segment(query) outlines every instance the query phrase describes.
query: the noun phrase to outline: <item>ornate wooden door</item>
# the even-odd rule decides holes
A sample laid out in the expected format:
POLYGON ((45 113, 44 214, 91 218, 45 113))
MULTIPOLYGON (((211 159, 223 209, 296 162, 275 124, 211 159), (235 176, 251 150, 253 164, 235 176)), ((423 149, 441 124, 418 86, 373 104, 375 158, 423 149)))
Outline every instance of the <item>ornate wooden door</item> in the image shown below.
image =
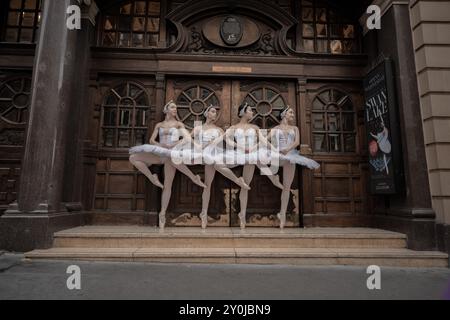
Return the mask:
MULTIPOLYGON (((254 108, 255 116, 251 123, 257 124, 260 128, 269 129, 278 124, 278 117, 282 109, 288 104, 292 106, 296 106, 295 84, 290 82, 278 81, 232 80, 218 79, 213 80, 205 79, 171 79, 167 81, 166 100, 172 100, 177 103, 179 112, 178 116, 190 130, 193 126, 195 121, 203 121, 202 113, 205 108, 211 104, 218 106, 220 113, 216 124, 225 130, 239 121, 237 108, 241 103, 246 102, 254 108)), ((247 214, 247 226, 272 226, 279 225, 275 214, 279 211, 281 191, 272 185, 268 178, 264 176, 256 168, 249 195, 247 214)), ((198 215, 201 210, 202 189, 193 184, 185 175, 177 173, 173 188, 172 196, 167 216, 168 225, 177 226, 200 226, 200 220, 198 215)), ((238 226, 239 198, 240 188, 217 172, 212 189, 209 210, 209 226, 238 226)), ((299 222, 298 179, 295 179, 292 189, 292 200, 289 208, 287 225, 298 226, 299 222)), ((203 166, 190 166, 194 173, 203 175, 203 166)), ((242 166, 233 170, 237 176, 242 176, 242 166)), ((279 173, 282 176, 281 169, 279 173)))

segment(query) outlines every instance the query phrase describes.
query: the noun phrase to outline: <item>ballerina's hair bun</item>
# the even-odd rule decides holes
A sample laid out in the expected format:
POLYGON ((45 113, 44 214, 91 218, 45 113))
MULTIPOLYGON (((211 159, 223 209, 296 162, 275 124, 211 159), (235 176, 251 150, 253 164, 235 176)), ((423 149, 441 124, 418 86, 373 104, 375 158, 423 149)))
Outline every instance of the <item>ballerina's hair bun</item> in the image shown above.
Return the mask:
POLYGON ((288 110, 292 109, 291 108, 290 106, 286 106, 285 110, 284 108, 283 111, 280 113, 279 120, 285 119, 284 118, 286 115, 288 110))
POLYGON ((238 109, 238 117, 241 118, 245 113, 248 107, 252 107, 247 103, 243 104, 241 104, 238 109))
POLYGON ((172 101, 174 100, 170 100, 164 107, 163 109, 163 113, 166 114, 169 112, 169 108, 171 105, 175 105, 176 107, 176 104, 172 101))

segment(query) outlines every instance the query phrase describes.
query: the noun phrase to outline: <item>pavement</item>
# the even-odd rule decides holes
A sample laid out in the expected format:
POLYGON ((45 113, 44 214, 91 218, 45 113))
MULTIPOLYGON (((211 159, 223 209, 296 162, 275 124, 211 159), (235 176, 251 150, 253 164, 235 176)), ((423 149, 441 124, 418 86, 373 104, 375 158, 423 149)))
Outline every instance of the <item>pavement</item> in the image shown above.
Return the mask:
POLYGON ((300 266, 278 265, 224 265, 202 264, 169 264, 110 262, 50 261, 33 261, 25 260, 22 254, 0 253, 0 300, 25 299, 164 299, 172 300, 189 299, 209 300, 213 299, 228 300, 240 300, 343 299, 450 299, 450 269, 436 268, 381 268, 381 289, 368 290, 367 285, 368 274, 365 267, 345 266, 300 266), (67 268, 73 264, 80 268, 80 289, 68 290, 67 281, 72 274, 67 274, 67 268))

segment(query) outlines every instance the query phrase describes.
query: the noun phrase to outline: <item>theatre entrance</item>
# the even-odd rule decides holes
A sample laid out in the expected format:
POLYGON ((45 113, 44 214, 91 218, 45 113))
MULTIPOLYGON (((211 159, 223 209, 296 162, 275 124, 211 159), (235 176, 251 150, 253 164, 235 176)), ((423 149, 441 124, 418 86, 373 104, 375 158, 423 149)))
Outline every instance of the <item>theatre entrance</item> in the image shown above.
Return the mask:
MULTIPOLYGON (((282 109, 287 105, 296 107, 295 83, 287 81, 235 80, 223 79, 168 79, 166 90, 166 101, 173 100, 178 106, 178 114, 181 121, 191 130, 194 125, 194 121, 204 121, 202 114, 206 107, 212 104, 218 107, 219 113, 217 125, 225 130, 239 121, 237 108, 240 104, 245 102, 253 107, 255 116, 252 122, 261 128, 270 129, 279 123, 278 117, 282 109)), ((260 171, 256 168, 249 193, 249 198, 247 210, 247 226, 274 226, 279 224, 276 215, 279 209, 281 191, 272 185, 266 176, 261 175, 260 171)), ((185 176, 178 173, 174 183, 172 196, 167 216, 167 226, 196 226, 200 225, 199 213, 201 209, 202 189, 194 184, 185 176)), ((211 197, 208 215, 210 226, 239 226, 238 214, 240 210, 239 197, 240 188, 217 172, 211 192, 211 197)), ((301 175, 297 172, 297 177, 294 181, 287 219, 287 226, 299 226, 300 201, 298 193, 301 175)), ((191 166, 192 172, 203 175, 203 166, 191 166)), ((242 176, 242 166, 233 170, 237 176, 242 176)))

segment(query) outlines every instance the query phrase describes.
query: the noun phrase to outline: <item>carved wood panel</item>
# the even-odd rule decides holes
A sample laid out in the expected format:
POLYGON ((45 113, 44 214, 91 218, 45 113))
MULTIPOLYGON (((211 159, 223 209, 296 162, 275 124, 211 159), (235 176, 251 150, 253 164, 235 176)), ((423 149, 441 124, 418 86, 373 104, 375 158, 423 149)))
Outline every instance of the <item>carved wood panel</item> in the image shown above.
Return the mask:
POLYGON ((95 97, 92 124, 97 130, 89 130, 88 139, 96 143, 96 151, 89 151, 96 153, 96 169, 94 191, 92 202, 94 211, 105 212, 121 212, 125 213, 142 212, 150 210, 156 211, 156 208, 150 208, 147 198, 153 187, 147 182, 146 178, 133 167, 128 158, 128 148, 138 144, 148 143, 149 129, 154 121, 155 108, 154 101, 154 80, 144 79, 140 81, 123 78, 118 81, 114 79, 101 79, 92 94, 95 97))
POLYGON ((25 132, 28 121, 28 116, 31 99, 30 89, 31 87, 31 78, 27 75, 21 75, 17 76, 7 76, 0 81, 0 181, 0 215, 4 212, 10 204, 16 200, 19 188, 19 183, 21 163, 25 141, 25 132))
POLYGON ((365 131, 363 115, 363 98, 360 86, 350 84, 346 85, 340 84, 309 83, 307 90, 307 119, 306 124, 311 135, 311 145, 314 157, 321 164, 321 168, 310 175, 312 188, 311 193, 304 195, 308 204, 305 213, 306 225, 357 225, 364 215, 368 213, 367 172, 365 144, 365 131))

